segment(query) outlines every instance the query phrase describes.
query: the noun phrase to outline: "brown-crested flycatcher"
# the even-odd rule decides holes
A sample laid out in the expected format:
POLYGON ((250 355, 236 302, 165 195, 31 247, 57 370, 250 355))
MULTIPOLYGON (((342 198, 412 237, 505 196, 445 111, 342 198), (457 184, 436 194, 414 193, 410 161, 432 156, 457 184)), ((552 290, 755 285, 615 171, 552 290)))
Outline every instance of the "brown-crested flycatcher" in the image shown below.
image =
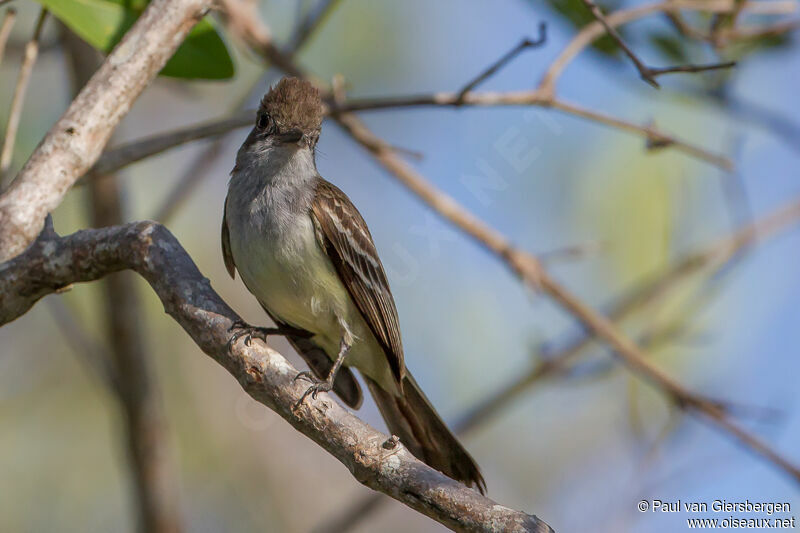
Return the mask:
POLYGON ((319 93, 309 82, 286 77, 263 98, 252 130, 240 148, 231 176, 222 223, 222 247, 225 264, 232 277, 237 269, 243 281, 278 327, 258 329, 239 322, 231 342, 243 336, 265 339, 269 334, 284 334, 313 371, 298 375, 312 382, 305 395, 332 390, 350 407, 359 408, 363 394, 350 368, 360 370, 390 430, 419 459, 456 480, 485 491, 485 482, 475 462, 446 426, 405 366, 397 313, 387 279, 365 221, 345 194, 318 174, 314 151, 321 131, 323 108, 319 93))

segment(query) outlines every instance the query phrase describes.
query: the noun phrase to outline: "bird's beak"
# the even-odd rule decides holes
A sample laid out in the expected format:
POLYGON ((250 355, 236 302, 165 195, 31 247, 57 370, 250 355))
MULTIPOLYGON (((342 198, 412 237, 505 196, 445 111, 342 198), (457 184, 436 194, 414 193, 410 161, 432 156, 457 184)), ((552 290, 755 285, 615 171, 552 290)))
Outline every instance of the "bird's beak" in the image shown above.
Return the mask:
POLYGON ((291 129, 287 131, 276 135, 277 140, 281 143, 287 143, 285 144, 295 143, 299 142, 303 137, 303 132, 298 129, 291 129))

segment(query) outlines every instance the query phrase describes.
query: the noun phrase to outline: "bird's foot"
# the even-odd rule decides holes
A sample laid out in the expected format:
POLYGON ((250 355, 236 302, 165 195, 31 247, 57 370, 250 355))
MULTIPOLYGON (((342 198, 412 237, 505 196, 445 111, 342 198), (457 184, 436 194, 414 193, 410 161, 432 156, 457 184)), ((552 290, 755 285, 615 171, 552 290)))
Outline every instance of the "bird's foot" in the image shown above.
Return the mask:
POLYGON ((323 392, 330 392, 333 388, 334 375, 331 375, 327 380, 320 380, 308 371, 302 371, 297 374, 294 379, 296 381, 299 379, 311 382, 311 384, 295 405, 295 408, 299 407, 304 401, 306 397, 310 395, 312 399, 316 399, 318 393, 323 392))
POLYGON ((250 346, 252 339, 259 339, 265 342, 269 336, 276 335, 297 335, 306 334, 301 330, 285 326, 279 327, 258 327, 252 326, 241 320, 236 320, 228 330, 232 333, 227 346, 229 351, 236 341, 243 337, 246 346, 250 346))

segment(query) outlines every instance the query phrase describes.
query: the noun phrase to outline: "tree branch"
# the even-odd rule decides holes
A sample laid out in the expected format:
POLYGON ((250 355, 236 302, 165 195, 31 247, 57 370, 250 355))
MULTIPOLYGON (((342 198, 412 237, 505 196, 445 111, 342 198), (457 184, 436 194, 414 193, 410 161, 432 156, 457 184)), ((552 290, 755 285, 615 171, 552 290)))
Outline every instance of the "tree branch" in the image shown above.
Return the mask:
POLYGON ((522 52, 527 49, 541 46, 545 44, 547 39, 546 23, 542 22, 539 26, 539 34, 536 40, 525 38, 517 45, 501 57, 467 84, 459 91, 454 105, 459 105, 463 102, 466 95, 474 90, 479 85, 492 76, 522 52))
POLYGON ((255 112, 251 110, 245 110, 225 118, 214 120, 167 132, 158 134, 110 148, 102 155, 91 169, 89 175, 101 175, 115 172, 133 163, 163 152, 170 149, 193 141, 220 136, 235 129, 251 125, 255 112))
MULTIPOLYGON (((144 330, 142 308, 136 288, 135 276, 130 272, 119 272, 108 276, 99 282, 104 297, 99 308, 108 347, 107 354, 113 375, 111 391, 118 401, 121 408, 126 445, 137 513, 138 529, 141 533, 177 533, 183 530, 178 493, 178 483, 171 455, 168 426, 160 391, 151 365, 152 359, 146 347, 148 336, 144 330)), ((92 225, 96 227, 113 226, 124 222, 123 195, 116 176, 108 175, 89 183, 89 208, 92 225)), ((100 54, 65 27, 61 26, 61 39, 71 66, 73 93, 77 92, 90 78, 100 63, 100 54)))
POLYGON ((161 225, 148 221, 121 226, 81 231, 62 238, 45 233, 22 254, 0 266, 0 326, 21 316, 42 297, 72 283, 96 280, 110 273, 132 268, 147 281, 162 301, 166 312, 178 322, 200 348, 232 374, 251 397, 275 411, 299 431, 311 438, 345 465, 358 481, 393 498, 455 530, 549 532, 550 528, 536 517, 500 505, 420 462, 399 443, 374 430, 323 393, 317 400, 309 400, 295 408, 307 387, 294 379, 298 372, 281 355, 259 341, 246 346, 244 342, 236 342, 228 349, 231 326, 239 317, 216 293, 172 234, 161 225))
POLYGON ((18 129, 27 90, 34 65, 38 56, 40 35, 48 13, 45 8, 41 8, 32 37, 25 46, 23 57, 9 112, 2 148, 0 152, 0 191, 5 182, 11 163, 18 129))
MULTIPOLYGON (((370 110, 388 110, 409 107, 531 106, 550 107, 559 111, 640 136, 646 139, 649 149, 671 147, 726 170, 731 170, 733 165, 729 158, 702 148, 662 131, 653 125, 643 126, 608 115, 577 106, 562 100, 552 100, 545 93, 537 91, 499 92, 470 92, 460 96, 460 92, 443 92, 406 96, 354 99, 339 103, 329 102, 328 114, 370 110)), ((119 170, 129 165, 189 142, 218 136, 235 129, 251 126, 256 110, 246 110, 231 116, 190 126, 132 141, 110 149, 102 155, 89 174, 98 175, 119 170)))
POLYGON ((166 63, 191 29, 203 17, 212 0, 153 0, 64 114, 48 132, 9 188, 0 198, 0 262, 19 254, 35 238, 43 226, 45 216, 56 207, 72 184, 95 163, 114 129, 144 88, 166 63))
POLYGON ((6 46, 14 23, 16 18, 16 9, 10 8, 5 11, 2 22, 0 25, 0 65, 4 57, 6 46))

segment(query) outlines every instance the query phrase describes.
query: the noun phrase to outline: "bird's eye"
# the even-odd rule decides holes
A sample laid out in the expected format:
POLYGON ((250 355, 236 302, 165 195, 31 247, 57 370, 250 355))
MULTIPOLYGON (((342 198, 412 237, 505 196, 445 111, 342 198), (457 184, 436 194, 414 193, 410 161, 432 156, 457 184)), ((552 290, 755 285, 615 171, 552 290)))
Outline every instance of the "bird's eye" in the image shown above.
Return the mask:
POLYGON ((272 120, 268 113, 260 113, 257 119, 257 127, 262 130, 266 130, 271 129, 272 120))

